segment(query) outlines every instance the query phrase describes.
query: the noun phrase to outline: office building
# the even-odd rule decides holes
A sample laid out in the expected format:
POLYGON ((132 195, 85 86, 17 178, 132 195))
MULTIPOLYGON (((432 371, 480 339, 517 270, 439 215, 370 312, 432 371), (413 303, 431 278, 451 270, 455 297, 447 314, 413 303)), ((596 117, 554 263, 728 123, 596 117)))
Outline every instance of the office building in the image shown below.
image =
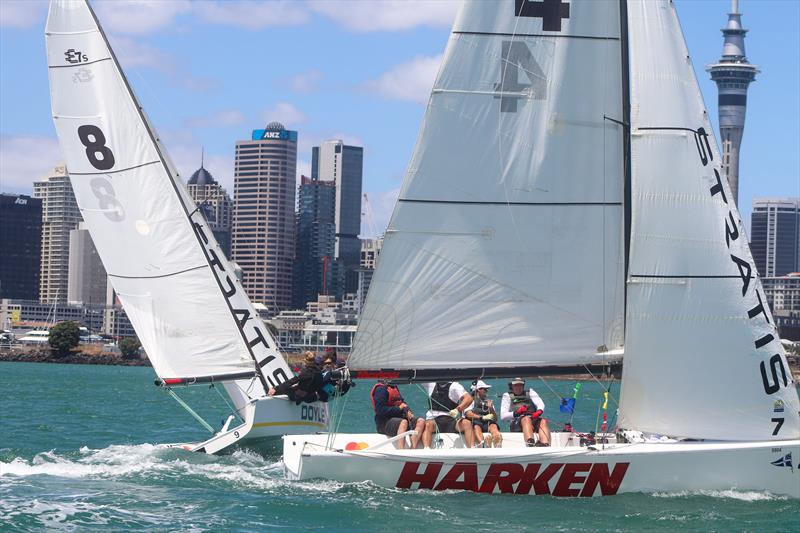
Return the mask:
POLYGON ((234 185, 234 208, 232 234, 231 257, 243 270, 243 286, 252 300, 266 306, 272 315, 290 307, 292 303, 293 264, 295 251, 295 198, 297 151, 297 132, 288 130, 279 122, 272 122, 264 129, 252 131, 251 139, 236 142, 234 185))
POLYGON ((363 148, 345 145, 342 140, 330 140, 323 142, 320 146, 312 148, 312 178, 335 183, 336 193, 335 220, 336 228, 336 240, 334 254, 335 259, 341 269, 344 286, 337 287, 336 294, 341 297, 344 293, 357 291, 357 271, 360 260, 360 242, 358 236, 360 232, 363 167, 363 148))
POLYGON ((763 277, 778 277, 800 271, 800 198, 755 198, 752 203, 751 224, 751 249, 759 274, 763 277))
POLYGON ((732 0, 732 6, 726 26, 722 31, 724 40, 722 56, 718 63, 710 65, 706 68, 718 88, 718 111, 720 130, 720 139, 722 151, 722 170, 728 180, 734 202, 738 205, 739 153, 744 129, 748 87, 759 71, 756 66, 749 63, 745 53, 744 38, 747 30, 742 27, 741 15, 738 11, 738 0, 732 0))
POLYGON ((0 298, 35 300, 39 299, 42 221, 42 200, 24 195, 2 193, 0 197, 0 253, 3 257, 0 261, 0 298))
POLYGON ((360 267, 366 269, 375 269, 383 242, 383 238, 377 238, 375 239, 365 239, 361 240, 361 248, 360 267))
POLYGON ((81 222, 78 228, 70 231, 68 286, 67 299, 69 303, 82 304, 105 304, 108 281, 106 272, 89 232, 81 222))
POLYGON ((33 196, 42 200, 41 262, 39 299, 43 302, 66 302, 68 298, 69 248, 70 231, 77 228, 82 219, 65 166, 58 166, 50 174, 35 182, 33 196))
POLYGON ((214 236, 227 257, 230 257, 231 247, 231 233, 233 213, 233 202, 225 190, 203 166, 201 161, 201 167, 193 173, 186 185, 190 195, 203 213, 214 236))
POLYGON ((800 342, 800 271, 785 276, 761 278, 765 296, 769 303, 776 326, 782 339, 800 342))
POLYGON ((297 242, 295 265, 293 308, 302 309, 306 307, 307 302, 316 301, 318 296, 327 294, 334 289, 334 269, 336 224, 335 219, 336 187, 332 181, 323 181, 302 176, 298 192, 298 205, 296 238, 297 242))

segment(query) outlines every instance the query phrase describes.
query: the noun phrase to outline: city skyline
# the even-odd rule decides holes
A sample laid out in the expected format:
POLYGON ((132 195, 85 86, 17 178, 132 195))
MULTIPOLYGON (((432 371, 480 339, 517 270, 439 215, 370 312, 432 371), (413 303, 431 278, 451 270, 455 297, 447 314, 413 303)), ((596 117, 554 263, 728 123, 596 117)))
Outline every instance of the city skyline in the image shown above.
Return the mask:
MULTIPOLYGON (((334 137, 364 148, 364 191, 369 194, 378 233, 386 226, 409 159, 432 81, 448 36, 456 6, 455 2, 386 2, 228 3, 224 13, 217 2, 173 2, 94 2, 133 86, 185 180, 199 167, 201 146, 206 148, 205 166, 229 192, 233 190, 234 146, 243 131, 264 127, 270 120, 283 120, 287 127, 299 131, 297 174, 310 175, 311 147, 334 137)), ((800 60, 794 52, 800 45, 796 22, 800 12, 798 2, 757 2, 742 0, 739 7, 748 30, 747 55, 763 71, 749 93, 747 128, 742 147, 740 209, 747 225, 753 196, 800 196, 800 160, 796 148, 800 141, 800 60)), ((0 67, 0 188, 4 192, 31 193, 32 182, 61 160, 50 116, 43 33, 46 3, 4 1, 0 10, 0 45, 15 52, 6 56, 0 67)), ((712 122, 717 126, 717 89, 703 68, 718 60, 723 27, 730 9, 730 0, 699 2, 675 1, 712 122)), ((362 219, 362 237, 373 236, 362 219)))

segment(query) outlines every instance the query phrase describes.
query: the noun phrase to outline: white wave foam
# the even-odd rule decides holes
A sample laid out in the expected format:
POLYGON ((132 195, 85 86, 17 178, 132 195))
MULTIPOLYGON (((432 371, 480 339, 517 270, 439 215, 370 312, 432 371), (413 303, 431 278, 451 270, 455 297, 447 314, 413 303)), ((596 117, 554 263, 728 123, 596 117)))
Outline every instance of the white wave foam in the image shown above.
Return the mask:
POLYGON ((653 493, 652 496, 663 498, 681 498, 699 496, 703 496, 717 498, 724 498, 733 499, 750 502, 763 501, 787 500, 788 496, 772 494, 772 493, 760 491, 748 491, 731 489, 725 490, 701 490, 691 491, 659 492, 653 493))

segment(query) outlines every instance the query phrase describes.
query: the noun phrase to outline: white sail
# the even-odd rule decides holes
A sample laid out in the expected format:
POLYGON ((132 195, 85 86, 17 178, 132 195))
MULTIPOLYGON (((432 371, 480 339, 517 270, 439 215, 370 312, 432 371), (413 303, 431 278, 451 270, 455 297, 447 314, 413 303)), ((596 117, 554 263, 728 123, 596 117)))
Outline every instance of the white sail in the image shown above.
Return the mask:
POLYGON ((609 355, 597 351, 619 350, 623 337, 623 269, 622 228, 623 140, 622 113, 619 9, 617 1, 575 1, 562 4, 561 13, 540 14, 532 3, 507 0, 500 2, 466 2, 459 14, 445 52, 394 214, 387 230, 380 260, 369 290, 349 364, 354 369, 402 369, 492 367, 566 364, 601 361, 609 355))
MULTIPOLYGON (((112 283, 158 375, 163 379, 226 376, 256 371, 257 363, 267 383, 279 383, 292 374, 253 308, 200 213, 189 196, 135 98, 91 10, 83 0, 58 0, 51 2, 46 34, 53 117, 77 201, 112 283)), ((255 396, 263 394, 263 385, 259 381, 248 391, 255 396)))
POLYGON ((797 397, 793 382, 727 181, 721 174, 721 160, 674 8, 670 1, 637 0, 629 2, 632 127, 632 214, 625 356, 621 396, 620 425, 657 433, 696 438, 728 440, 796 439, 800 434, 797 397))

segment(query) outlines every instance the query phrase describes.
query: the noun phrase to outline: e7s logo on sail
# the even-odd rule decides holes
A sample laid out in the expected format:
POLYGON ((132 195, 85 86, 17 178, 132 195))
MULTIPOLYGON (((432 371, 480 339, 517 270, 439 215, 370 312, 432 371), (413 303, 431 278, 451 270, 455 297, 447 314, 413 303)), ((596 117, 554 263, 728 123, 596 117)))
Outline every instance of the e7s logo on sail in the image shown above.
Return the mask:
POLYGON ((70 48, 64 53, 66 61, 72 64, 76 64, 89 61, 87 55, 83 53, 72 48, 70 48))

